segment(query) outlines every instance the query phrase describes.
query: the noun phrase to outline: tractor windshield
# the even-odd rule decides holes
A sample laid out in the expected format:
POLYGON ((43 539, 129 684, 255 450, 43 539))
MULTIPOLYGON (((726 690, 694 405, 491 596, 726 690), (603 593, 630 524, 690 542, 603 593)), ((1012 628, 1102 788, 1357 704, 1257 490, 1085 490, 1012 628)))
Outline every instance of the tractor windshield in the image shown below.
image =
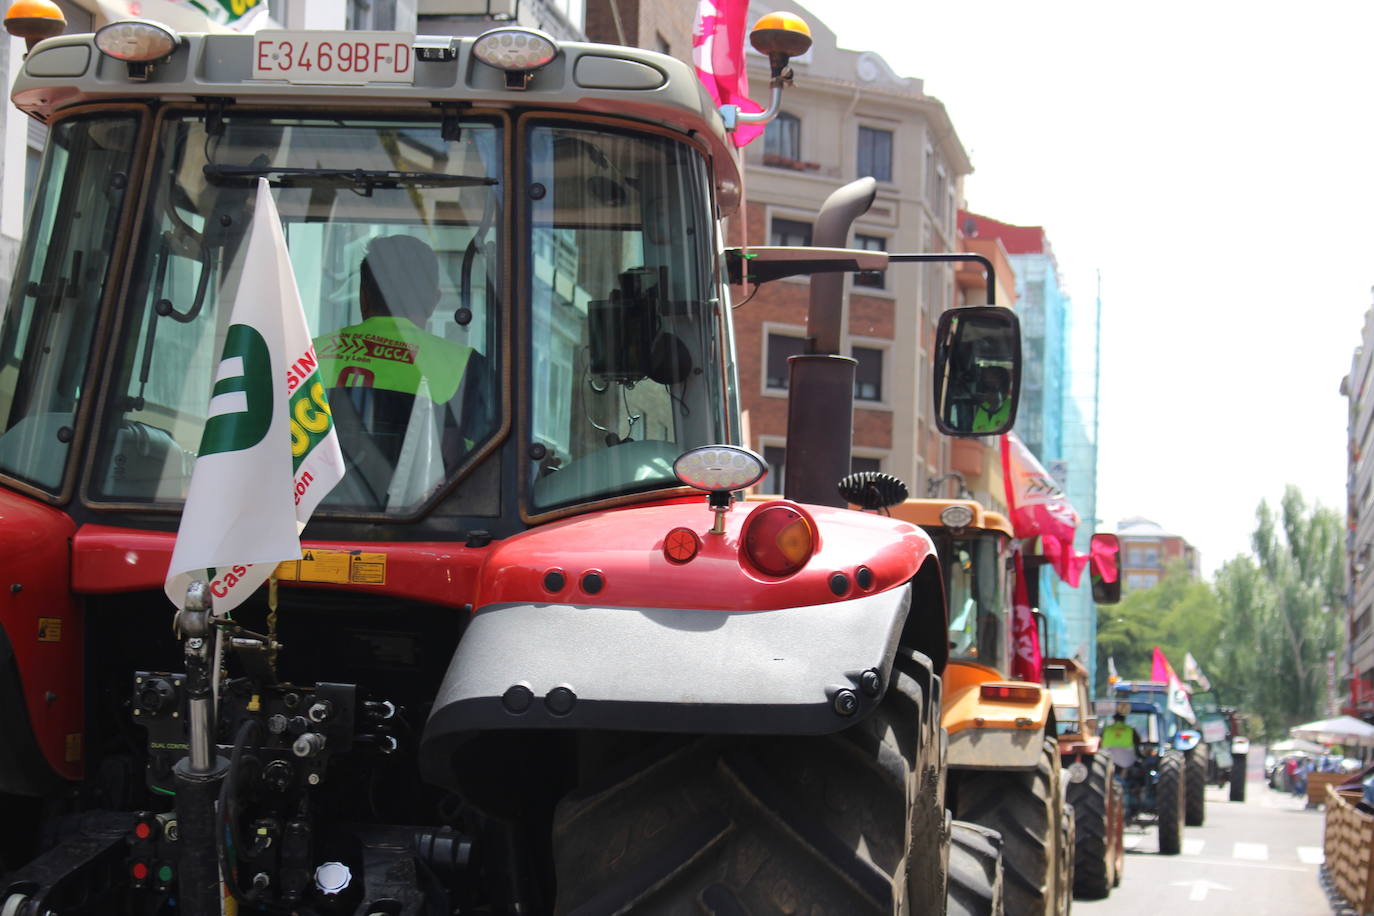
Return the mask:
POLYGON ((714 292, 713 254, 716 241, 707 209, 709 189, 703 157, 686 145, 665 137, 542 123, 529 129, 526 139, 528 177, 527 278, 531 310, 529 492, 535 510, 677 484, 671 463, 688 448, 725 440, 721 302, 714 292))
POLYGON ((467 465, 500 425, 498 280, 502 255, 502 130, 494 123, 372 120, 279 115, 210 117, 198 112, 164 117, 156 134, 156 164, 127 292, 123 329, 90 489, 92 498, 122 504, 176 503, 183 499, 210 400, 210 389, 239 282, 258 267, 244 258, 258 179, 267 178, 277 207, 348 471, 323 508, 352 513, 412 514, 467 465))
POLYGON ((937 538, 937 549, 944 562, 948 605, 950 657, 976 661, 999 670, 1004 670, 1006 645, 1005 636, 1007 624, 1005 601, 1003 565, 999 553, 999 536, 993 532, 983 532, 973 536, 937 538))

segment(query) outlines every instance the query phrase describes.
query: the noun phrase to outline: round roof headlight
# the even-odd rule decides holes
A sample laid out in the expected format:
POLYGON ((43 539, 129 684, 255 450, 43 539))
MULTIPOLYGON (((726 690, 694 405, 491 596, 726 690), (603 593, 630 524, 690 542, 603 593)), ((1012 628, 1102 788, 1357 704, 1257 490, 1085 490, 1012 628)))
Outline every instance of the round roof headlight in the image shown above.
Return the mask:
POLYGON ((967 505, 956 504, 945 507, 941 512, 939 517, 942 525, 951 528, 964 528, 973 521, 974 511, 967 505))
POLYGON ((502 27, 485 32, 477 38, 473 48, 474 55, 485 64, 504 71, 531 71, 544 67, 556 57, 559 49, 553 38, 545 33, 532 29, 509 27, 502 27))
POLYGON ((747 488, 764 477, 768 469, 763 459, 753 452, 743 448, 725 445, 715 445, 692 449, 682 454, 673 464, 674 473, 680 481, 688 486, 708 492, 732 491, 747 488))
POLYGON ((1080 761, 1076 761, 1068 767, 1068 775, 1071 783, 1078 784, 1085 782, 1089 776, 1089 769, 1085 764, 1080 761))
POLYGON ((121 61, 133 63, 145 63, 161 60, 171 55, 180 43, 179 35, 159 23, 142 20, 124 20, 108 24, 95 33, 94 42, 98 50, 107 56, 121 61))

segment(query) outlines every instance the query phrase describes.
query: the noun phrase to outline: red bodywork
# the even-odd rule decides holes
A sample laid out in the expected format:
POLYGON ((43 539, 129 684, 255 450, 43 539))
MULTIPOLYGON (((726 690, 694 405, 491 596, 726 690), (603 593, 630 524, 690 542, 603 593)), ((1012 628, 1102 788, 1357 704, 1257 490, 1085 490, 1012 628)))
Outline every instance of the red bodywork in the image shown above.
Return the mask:
MULTIPOLYGON (((302 547, 383 553, 386 557, 385 583, 373 585, 308 583, 311 588, 358 591, 468 610, 506 602, 723 610, 769 610, 842 601, 896 587, 910 580, 933 550, 930 540, 917 526, 878 516, 822 507, 804 507, 817 529, 816 551, 803 570, 782 580, 757 572, 741 552, 739 534, 750 512, 740 507, 727 514, 724 534, 709 533, 714 520, 703 498, 679 499, 593 513, 544 525, 478 548, 458 542, 357 542, 307 540, 302 547), (690 528, 702 539, 699 554, 684 563, 671 562, 663 551, 666 535, 680 526, 690 528), (588 590, 587 573, 598 573, 600 589, 588 590), (837 593, 831 577, 843 572, 846 586, 837 593), (857 573, 861 565, 873 574, 863 588, 857 573), (552 592, 546 585, 561 578, 562 587, 552 592)), ((69 778, 81 777, 80 759, 69 761, 68 736, 81 734, 82 643, 80 609, 71 596, 162 590, 175 534, 90 524, 77 530, 64 513, 11 493, 0 493, 11 557, 18 568, 43 570, 43 578, 14 596, 0 620, 14 644, 26 698, 40 746, 55 770, 69 778), (66 618, 62 642, 41 644, 21 636, 36 632, 39 616, 54 616, 61 607, 66 618), (43 700, 50 689, 59 695, 51 705, 43 700)))

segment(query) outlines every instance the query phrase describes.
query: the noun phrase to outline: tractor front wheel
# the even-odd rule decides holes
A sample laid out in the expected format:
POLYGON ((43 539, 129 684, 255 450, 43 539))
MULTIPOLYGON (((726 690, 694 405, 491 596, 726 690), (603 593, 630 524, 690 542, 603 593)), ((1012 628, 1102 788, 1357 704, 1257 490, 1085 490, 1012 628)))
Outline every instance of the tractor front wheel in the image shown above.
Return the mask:
POLYGON ((1082 782, 1069 784, 1067 798, 1075 810, 1077 838, 1074 849, 1075 868, 1074 895, 1087 899, 1106 898, 1115 884, 1115 862, 1120 843, 1120 826, 1115 807, 1120 801, 1114 796, 1119 794, 1114 774, 1114 763, 1108 753, 1100 752, 1092 758, 1087 779, 1082 782))
POLYGON ((1160 854, 1168 855, 1180 854, 1185 816, 1185 762, 1183 754, 1177 751, 1165 752, 1159 762, 1155 796, 1158 825, 1158 842, 1160 854))
POLYGON ((1205 820, 1205 789, 1208 783, 1208 777, 1210 750, 1205 744, 1199 744, 1186 756, 1186 826, 1203 826, 1205 820))
POLYGON ((1233 754, 1232 768, 1230 778, 1229 800, 1235 802, 1244 802, 1246 797, 1246 778, 1247 754, 1233 754))
POLYGON ((1046 738, 1037 769, 1027 772, 971 771, 960 773, 956 817, 1000 832, 1004 845, 1004 892, 1007 910, 1020 916, 1053 916, 1062 906, 1054 897, 1064 891, 1056 851, 1061 842, 1060 759, 1056 739, 1046 738))
POLYGON ((894 914, 944 911, 948 840, 943 800, 943 744, 939 739, 938 680, 927 657, 900 649, 884 701, 868 718, 841 732, 824 736, 670 736, 639 756, 595 777, 558 802, 552 830, 558 914, 680 913, 819 913, 894 914))

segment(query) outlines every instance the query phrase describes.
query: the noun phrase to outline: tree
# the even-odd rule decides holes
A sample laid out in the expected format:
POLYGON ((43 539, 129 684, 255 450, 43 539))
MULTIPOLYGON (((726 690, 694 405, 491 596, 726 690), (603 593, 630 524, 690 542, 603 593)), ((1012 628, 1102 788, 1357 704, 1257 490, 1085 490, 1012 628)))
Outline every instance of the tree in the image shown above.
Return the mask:
POLYGON ((1221 606, 1212 587, 1192 576, 1182 561, 1169 565, 1159 584, 1151 588, 1129 592, 1118 605, 1098 607, 1098 669, 1100 673, 1099 696, 1106 696, 1106 661, 1111 656, 1122 679, 1148 680, 1152 675, 1152 648, 1158 644, 1180 672, 1183 657, 1190 651, 1205 670, 1210 672, 1222 627, 1221 606))
POLYGON ((1290 485, 1286 489, 1277 514, 1265 501, 1257 509, 1257 526, 1252 538, 1253 557, 1239 556, 1220 569, 1215 586, 1224 612, 1216 663, 1216 673, 1239 693, 1239 705, 1261 716, 1275 734, 1283 734, 1286 728, 1324 713, 1326 655, 1340 648, 1343 599, 1343 551, 1341 518, 1332 510, 1316 505, 1309 510, 1300 492, 1290 485))

